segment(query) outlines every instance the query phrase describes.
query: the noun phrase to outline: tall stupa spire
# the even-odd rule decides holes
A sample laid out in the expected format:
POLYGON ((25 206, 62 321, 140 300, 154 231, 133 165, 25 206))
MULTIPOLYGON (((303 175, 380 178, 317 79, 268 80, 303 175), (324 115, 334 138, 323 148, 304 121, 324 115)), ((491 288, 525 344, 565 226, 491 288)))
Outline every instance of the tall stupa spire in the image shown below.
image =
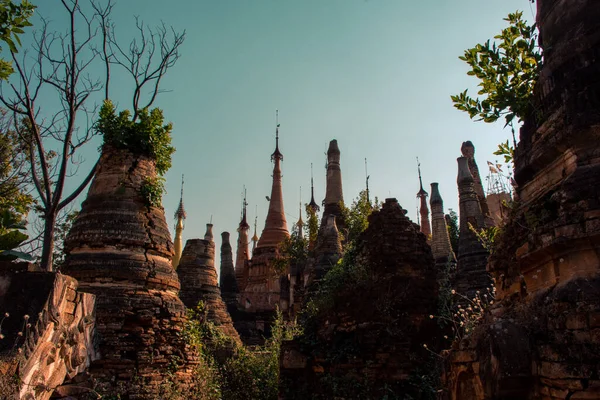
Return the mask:
POLYGON ((184 227, 184 221, 187 217, 184 207, 183 199, 184 181, 184 176, 182 173, 181 189, 180 200, 179 205, 176 211, 174 216, 177 220, 175 229, 176 231, 174 242, 174 254, 172 262, 173 268, 176 269, 179 264, 183 248, 182 238, 182 234, 184 227))
POLYGON ((274 162, 272 188, 271 195, 269 199, 269 207, 264 228, 258 243, 257 248, 266 247, 276 247, 289 236, 284 209, 281 178, 281 163, 283 156, 279 149, 279 129, 280 125, 278 121, 278 110, 276 113, 276 146, 275 150, 271 156, 271 160, 274 162))
POLYGON ((242 205, 242 214, 241 221, 237 230, 238 234, 235 269, 235 275, 238 288, 243 289, 245 285, 244 278, 245 268, 247 268, 247 261, 249 260, 248 237, 248 232, 250 227, 247 221, 247 206, 248 204, 246 200, 246 189, 244 186, 244 195, 242 205))
POLYGON ((326 197, 325 195, 323 217, 321 221, 321 229, 327 224, 327 215, 334 215, 336 218, 336 224, 340 231, 344 231, 345 227, 345 220, 343 222, 341 206, 343 203, 342 180, 340 164, 340 152, 337 140, 334 139, 330 141, 327 153, 327 164, 326 197))
POLYGON ((420 207, 419 211, 420 215, 420 223, 421 231, 426 237, 429 242, 431 235, 431 229, 429 217, 429 211, 427 201, 428 194, 423 187, 419 161, 417 157, 418 173, 420 185, 420 189, 416 196, 420 199, 420 207))

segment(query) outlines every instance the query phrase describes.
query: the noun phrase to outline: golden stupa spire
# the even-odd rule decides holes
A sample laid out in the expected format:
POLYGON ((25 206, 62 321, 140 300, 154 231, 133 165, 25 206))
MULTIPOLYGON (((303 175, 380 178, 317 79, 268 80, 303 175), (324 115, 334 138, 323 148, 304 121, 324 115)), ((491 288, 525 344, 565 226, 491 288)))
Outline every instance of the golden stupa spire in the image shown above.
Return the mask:
POLYGON ((182 234, 184 227, 184 221, 186 218, 186 213, 184 208, 183 199, 184 175, 182 173, 182 176, 180 202, 174 216, 177 220, 175 228, 174 251, 175 253, 173 257, 172 264, 175 270, 179 264, 183 248, 182 234))

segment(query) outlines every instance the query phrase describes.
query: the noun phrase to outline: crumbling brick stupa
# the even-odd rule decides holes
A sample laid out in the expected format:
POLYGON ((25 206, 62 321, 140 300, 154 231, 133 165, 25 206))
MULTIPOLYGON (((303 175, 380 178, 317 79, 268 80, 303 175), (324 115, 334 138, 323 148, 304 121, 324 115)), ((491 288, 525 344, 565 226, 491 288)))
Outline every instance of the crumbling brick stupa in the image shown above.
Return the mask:
POLYGON ((347 281, 333 293, 322 293, 328 301, 322 302, 317 314, 303 321, 305 331, 299 338, 283 344, 280 362, 280 399, 333 398, 362 399, 381 398, 392 393, 403 396, 414 395, 422 390, 416 382, 420 374, 431 367, 431 354, 423 345, 435 346, 435 337, 439 334, 436 322, 428 317, 437 309, 437 273, 431 250, 419 226, 411 222, 395 199, 386 199, 382 209, 369 215, 369 228, 358 238, 355 257, 344 269, 356 268, 356 275, 346 277, 347 281), (351 287, 346 286, 349 281, 355 282, 351 287))
POLYGON ((234 327, 226 306, 221 296, 221 291, 217 283, 217 273, 214 265, 215 255, 215 244, 212 238, 212 224, 207 224, 207 232, 204 239, 189 239, 186 243, 182 255, 180 265, 177 271, 181 282, 180 298, 188 308, 195 309, 201 300, 204 304, 207 319, 222 329, 224 333, 235 340, 239 340, 238 334, 234 327))
POLYGON ((89 372, 106 390, 119 388, 120 394, 134 399, 148 399, 158 397, 169 376, 178 384, 189 381, 193 368, 198 362, 194 352, 185 342, 181 334, 185 320, 185 307, 177 295, 180 287, 177 275, 171 264, 173 247, 162 207, 149 206, 141 193, 141 187, 147 179, 156 177, 155 162, 150 158, 104 144, 97 171, 81 210, 65 241, 66 258, 63 272, 78 279, 80 290, 96 294, 96 329, 99 339, 100 359, 93 363, 89 372))
POLYGON ((600 3, 596 1, 537 0, 537 22, 540 32, 540 43, 544 51, 544 65, 534 93, 535 114, 526 118, 515 153, 515 176, 518 202, 514 206, 489 261, 489 268, 496 280, 497 295, 496 302, 475 332, 459 344, 459 349, 450 353, 444 378, 447 399, 465 400, 484 399, 600 399, 600 393, 600 214, 600 69, 600 3))

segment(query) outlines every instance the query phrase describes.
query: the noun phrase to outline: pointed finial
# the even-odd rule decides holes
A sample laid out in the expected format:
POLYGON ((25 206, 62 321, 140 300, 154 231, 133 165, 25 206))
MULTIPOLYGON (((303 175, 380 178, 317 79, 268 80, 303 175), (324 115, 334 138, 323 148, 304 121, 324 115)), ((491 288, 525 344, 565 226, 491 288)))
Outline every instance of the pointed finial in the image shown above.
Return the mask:
POLYGON ((311 163, 311 199, 309 205, 309 206, 315 214, 320 210, 320 208, 317 204, 314 199, 314 189, 313 170, 313 163, 311 163))
POLYGON ((183 198, 184 184, 184 174, 182 174, 181 189, 181 198, 183 198))
POLYGON ((243 229, 249 229, 250 227, 247 222, 247 210, 246 208, 248 204, 246 201, 246 194, 247 194, 245 185, 244 184, 243 198, 241 216, 241 221, 239 225, 238 230, 239 231, 243 229))
POLYGON ((367 162, 367 158, 365 158, 365 167, 366 185, 366 192, 367 200, 370 204, 369 189, 369 180, 370 176, 368 175, 367 162))
POLYGON ((423 197, 428 195, 426 191, 423 188, 421 173, 420 168, 420 163, 418 157, 416 157, 418 169, 418 174, 420 185, 420 189, 418 193, 417 192, 417 197, 423 197))
POLYGON ((282 160, 283 160, 283 156, 279 149, 279 129, 280 125, 278 121, 278 110, 276 110, 276 148, 274 152, 271 156, 271 160, 273 161, 277 159, 282 160))
POLYGON ((177 219, 186 219, 187 215, 184 208, 183 200, 184 180, 184 175, 182 174, 181 188, 180 201, 179 205, 175 213, 174 218, 177 219))

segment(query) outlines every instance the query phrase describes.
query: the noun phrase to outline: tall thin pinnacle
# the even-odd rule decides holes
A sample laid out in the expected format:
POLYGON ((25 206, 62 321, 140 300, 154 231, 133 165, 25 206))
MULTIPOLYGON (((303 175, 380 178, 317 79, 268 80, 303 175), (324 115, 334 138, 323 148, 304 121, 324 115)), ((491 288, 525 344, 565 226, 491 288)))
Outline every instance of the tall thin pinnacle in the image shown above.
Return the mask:
POLYGON ((365 167, 366 185, 366 195, 368 203, 370 204, 369 189, 369 180, 370 176, 368 175, 367 162, 367 158, 365 158, 365 167))

